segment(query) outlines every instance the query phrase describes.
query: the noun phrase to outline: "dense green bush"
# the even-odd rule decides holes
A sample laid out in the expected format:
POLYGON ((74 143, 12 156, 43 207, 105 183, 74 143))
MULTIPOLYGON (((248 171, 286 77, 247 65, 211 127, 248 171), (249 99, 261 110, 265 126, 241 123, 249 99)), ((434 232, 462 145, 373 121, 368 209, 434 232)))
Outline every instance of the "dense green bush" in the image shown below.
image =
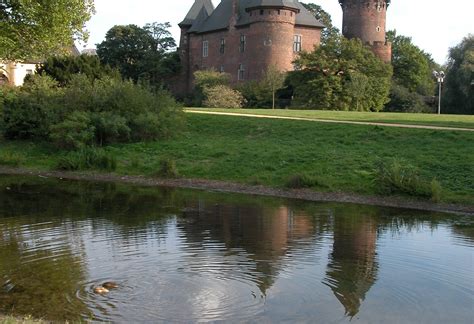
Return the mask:
POLYGON ((217 85, 212 87, 206 87, 204 90, 205 100, 203 104, 205 107, 216 108, 242 108, 245 101, 243 96, 240 92, 229 87, 224 85, 217 85))
POLYGON ((79 56, 62 56, 58 57, 56 56, 48 58, 37 70, 37 74, 47 75, 53 78, 62 86, 67 85, 76 74, 81 74, 86 76, 91 80, 103 78, 107 76, 112 77, 120 77, 120 73, 116 70, 114 70, 107 65, 102 64, 97 56, 84 54, 79 56))
POLYGON ((400 85, 395 82, 393 82, 391 86, 390 97, 390 102, 384 107, 384 111, 395 112, 403 112, 420 113, 431 112, 434 110, 426 104, 423 96, 415 92, 411 92, 406 88, 400 85))
POLYGON ((48 138, 51 126, 60 121, 59 116, 61 109, 60 99, 63 95, 63 90, 59 88, 57 82, 48 76, 34 76, 21 90, 17 91, 17 95, 5 98, 4 103, 3 119, 4 123, 4 136, 9 139, 27 139, 31 138, 40 139, 48 138))
POLYGON ((169 158, 165 158, 161 160, 160 159, 159 167, 158 171, 155 174, 156 176, 164 178, 177 178, 179 175, 178 171, 176 167, 176 164, 174 160, 169 158))
POLYGON ((308 175, 309 174, 296 174, 291 176, 286 180, 285 185, 286 188, 295 189, 307 188, 316 187, 329 187, 322 180, 317 177, 308 175))
POLYGON ((65 88, 59 88, 56 82, 49 77, 37 75, 12 98, 5 100, 4 119, 5 124, 4 133, 6 137, 11 139, 24 138, 50 140, 62 148, 74 149, 93 144, 101 146, 113 143, 130 141, 153 140, 170 137, 178 133, 184 127, 184 115, 181 108, 167 92, 163 90, 152 91, 144 86, 113 78, 107 78, 92 80, 83 75, 74 75, 65 88))
POLYGON ((206 99, 206 95, 205 93, 206 89, 212 88, 218 86, 229 86, 231 78, 230 74, 226 73, 222 73, 217 71, 213 69, 207 70, 199 70, 194 72, 195 86, 192 97, 193 99, 191 104, 195 106, 202 106, 206 99))

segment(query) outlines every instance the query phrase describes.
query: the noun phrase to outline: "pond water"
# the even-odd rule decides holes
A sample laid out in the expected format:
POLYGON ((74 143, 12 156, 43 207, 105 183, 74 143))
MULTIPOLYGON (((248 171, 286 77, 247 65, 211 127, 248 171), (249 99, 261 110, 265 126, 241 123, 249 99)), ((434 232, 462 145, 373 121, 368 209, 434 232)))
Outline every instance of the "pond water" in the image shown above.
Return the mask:
POLYGON ((239 322, 400 323, 471 323, 474 316, 474 221, 473 217, 348 204, 322 203, 207 192, 45 179, 0 176, 0 313, 32 316, 59 321, 90 320, 120 322, 180 322, 213 321, 239 322), (119 287, 104 295, 94 294, 93 289, 107 280, 117 282, 119 287))

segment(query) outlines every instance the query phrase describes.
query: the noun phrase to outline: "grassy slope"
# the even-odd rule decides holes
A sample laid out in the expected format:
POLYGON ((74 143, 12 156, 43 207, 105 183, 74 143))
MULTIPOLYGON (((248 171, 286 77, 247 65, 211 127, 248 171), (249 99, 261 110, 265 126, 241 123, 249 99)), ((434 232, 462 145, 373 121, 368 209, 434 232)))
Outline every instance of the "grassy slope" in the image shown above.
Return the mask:
POLYGON ((419 125, 442 126, 467 128, 474 129, 474 115, 447 115, 425 114, 399 113, 386 113, 336 111, 312 110, 292 110, 278 109, 274 110, 268 109, 225 109, 203 108, 188 108, 209 111, 243 113, 248 114, 267 115, 291 117, 297 117, 317 119, 353 121, 380 122, 385 123, 397 123, 419 125))
MULTIPOLYGON (((180 174, 185 177, 225 180, 249 183, 259 183, 281 188, 289 176, 299 173, 306 173, 319 179, 320 185, 314 186, 317 191, 342 191, 372 194, 377 193, 371 174, 375 163, 382 158, 399 158, 419 168, 426 179, 438 178, 445 190, 443 201, 474 204, 474 133, 464 132, 388 128, 369 126, 329 124, 299 121, 188 114, 188 131, 178 139, 154 143, 141 143, 116 145, 107 149, 119 159, 118 173, 152 175, 158 168, 158 161, 165 156, 175 159, 180 174)), ((3 142, 1 151, 20 152, 28 157, 24 162, 24 166, 45 169, 52 168, 60 155, 51 146, 21 142, 3 142)))

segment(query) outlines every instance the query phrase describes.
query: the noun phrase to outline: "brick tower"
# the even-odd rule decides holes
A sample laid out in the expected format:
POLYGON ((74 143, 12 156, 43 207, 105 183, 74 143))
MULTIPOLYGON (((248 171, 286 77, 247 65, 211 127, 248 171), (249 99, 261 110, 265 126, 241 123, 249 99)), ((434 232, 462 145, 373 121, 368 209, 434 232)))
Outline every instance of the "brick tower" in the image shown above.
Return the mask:
POLYGON ((347 38, 359 38, 364 43, 370 46, 375 55, 388 64, 391 60, 391 43, 386 41, 386 13, 391 0, 338 0, 343 10, 343 35, 347 38))

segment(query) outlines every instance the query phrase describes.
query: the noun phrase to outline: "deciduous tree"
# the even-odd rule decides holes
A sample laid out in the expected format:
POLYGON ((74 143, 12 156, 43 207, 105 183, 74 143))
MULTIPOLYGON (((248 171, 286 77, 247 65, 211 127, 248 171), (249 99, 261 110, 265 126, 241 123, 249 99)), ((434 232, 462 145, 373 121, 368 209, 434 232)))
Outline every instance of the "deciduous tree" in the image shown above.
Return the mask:
POLYGON ((447 70, 447 74, 445 86, 444 106, 446 107, 446 111, 451 113, 470 114, 474 114, 474 35, 470 34, 464 38, 460 44, 450 49, 447 70))
POLYGON ((0 60, 17 60, 46 57, 58 52, 63 52, 72 45, 74 40, 87 40, 88 33, 84 26, 94 12, 94 0, 2 0, 0 4, 0 60))

